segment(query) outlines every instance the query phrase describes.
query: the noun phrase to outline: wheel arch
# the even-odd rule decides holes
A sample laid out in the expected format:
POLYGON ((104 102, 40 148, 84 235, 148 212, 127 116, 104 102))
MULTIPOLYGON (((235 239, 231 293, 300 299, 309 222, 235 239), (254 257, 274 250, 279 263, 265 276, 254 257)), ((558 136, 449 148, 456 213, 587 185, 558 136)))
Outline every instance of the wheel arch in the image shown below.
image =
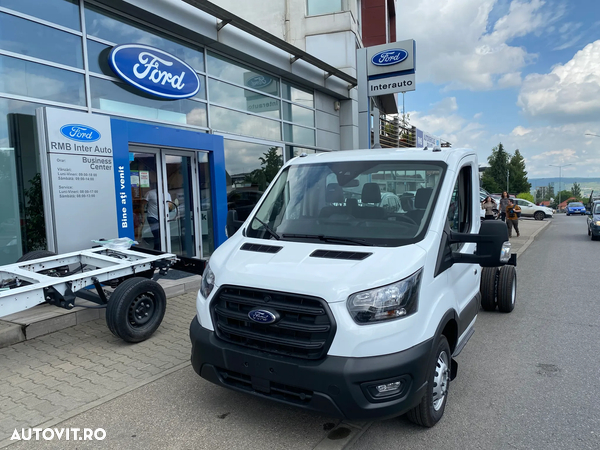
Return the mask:
POLYGON ((436 340, 440 335, 444 335, 446 338, 450 347, 451 353, 454 353, 457 345, 459 336, 458 315, 454 309, 447 311, 440 322, 436 331, 435 338, 436 340))

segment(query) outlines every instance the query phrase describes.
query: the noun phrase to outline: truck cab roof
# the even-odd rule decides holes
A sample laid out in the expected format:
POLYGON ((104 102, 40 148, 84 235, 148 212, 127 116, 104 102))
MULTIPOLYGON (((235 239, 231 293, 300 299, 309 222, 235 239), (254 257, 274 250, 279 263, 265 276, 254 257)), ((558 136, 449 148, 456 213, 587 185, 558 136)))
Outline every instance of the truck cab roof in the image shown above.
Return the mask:
POLYGON ((384 160, 407 161, 434 161, 443 162, 451 168, 466 156, 476 154, 475 150, 466 148, 436 149, 426 150, 419 148, 388 148, 384 149, 348 150, 341 151, 327 152, 296 157, 289 161, 288 164, 295 165, 304 164, 327 163, 339 161, 373 161, 384 160))

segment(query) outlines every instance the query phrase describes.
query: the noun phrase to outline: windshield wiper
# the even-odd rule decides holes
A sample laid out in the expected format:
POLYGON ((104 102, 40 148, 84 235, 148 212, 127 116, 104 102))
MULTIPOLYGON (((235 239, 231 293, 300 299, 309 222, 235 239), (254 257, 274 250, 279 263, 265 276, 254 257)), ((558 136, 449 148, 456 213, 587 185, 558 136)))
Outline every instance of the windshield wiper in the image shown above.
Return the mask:
POLYGON ((280 240, 281 238, 269 225, 256 217, 254 217, 254 220, 256 220, 260 222, 263 226, 275 239, 280 240))
POLYGON ((283 234, 282 237, 285 238, 308 239, 315 239, 326 242, 336 242, 352 243, 358 245, 368 246, 372 246, 374 245, 363 239, 331 236, 319 235, 297 234, 283 234))

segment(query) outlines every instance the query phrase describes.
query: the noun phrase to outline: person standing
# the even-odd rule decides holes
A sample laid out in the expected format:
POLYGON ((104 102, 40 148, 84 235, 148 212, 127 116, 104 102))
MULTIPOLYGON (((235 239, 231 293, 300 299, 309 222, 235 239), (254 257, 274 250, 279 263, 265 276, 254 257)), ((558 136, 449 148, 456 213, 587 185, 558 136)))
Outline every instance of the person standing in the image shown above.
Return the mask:
MULTIPOLYGON (((147 192, 144 200, 147 202, 147 211, 146 218, 154 239, 153 246, 154 250, 160 250, 161 243, 160 234, 158 203, 158 199, 157 190, 154 188, 147 192)), ((170 193, 166 192, 165 195, 165 200, 168 211, 174 210, 175 206, 172 202, 170 193)))
POLYGON ((501 221, 505 221, 506 217, 506 208, 508 204, 509 197, 508 196, 508 192, 504 191, 501 196, 501 198, 499 202, 499 208, 501 221))
POLYGON ((508 204, 506 208, 506 223, 507 225, 509 238, 512 237, 512 229, 514 228, 518 238, 520 236, 519 227, 518 220, 519 222, 519 217, 518 213, 522 210, 517 204, 513 204, 512 199, 508 199, 508 204))
POLYGON ((490 196, 489 196, 482 202, 481 206, 484 211, 485 209, 485 220, 492 220, 494 219, 494 215, 493 211, 496 207, 496 204, 490 196))

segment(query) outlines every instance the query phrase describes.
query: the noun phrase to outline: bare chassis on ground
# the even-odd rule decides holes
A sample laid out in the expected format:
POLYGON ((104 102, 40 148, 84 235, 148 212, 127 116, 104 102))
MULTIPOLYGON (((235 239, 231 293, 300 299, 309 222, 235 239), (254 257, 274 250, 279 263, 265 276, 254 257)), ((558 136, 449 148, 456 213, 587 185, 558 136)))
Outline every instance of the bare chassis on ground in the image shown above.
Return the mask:
POLYGON ((23 257, 21 261, 10 265, 0 266, 0 318, 46 302, 67 309, 77 306, 75 302, 76 296, 96 303, 98 308, 106 308, 106 322, 112 333, 128 342, 140 342, 151 336, 162 321, 166 307, 166 298, 163 288, 156 282, 156 278, 167 273, 170 268, 181 270, 201 275, 206 261, 179 257, 173 254, 156 252, 137 248, 133 250, 116 250, 100 247, 87 250, 38 258, 37 255, 51 254, 43 251, 30 253, 35 259, 23 257), (104 290, 105 285, 116 289, 111 294, 104 290))

